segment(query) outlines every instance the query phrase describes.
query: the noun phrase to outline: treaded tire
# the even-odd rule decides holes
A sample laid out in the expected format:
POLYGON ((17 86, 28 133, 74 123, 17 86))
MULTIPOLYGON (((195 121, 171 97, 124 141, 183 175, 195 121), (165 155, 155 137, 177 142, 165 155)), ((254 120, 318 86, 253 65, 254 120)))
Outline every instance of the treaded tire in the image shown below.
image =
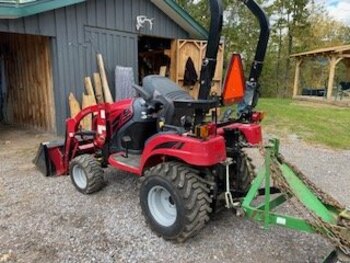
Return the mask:
POLYGON ((248 191, 251 185, 252 180, 254 175, 251 174, 248 168, 248 162, 247 158, 249 158, 245 153, 241 151, 239 154, 241 155, 236 159, 238 167, 239 174, 238 177, 238 186, 240 191, 244 192, 248 191))
POLYGON ((176 242, 183 242, 197 234, 205 225, 209 220, 209 215, 212 211, 211 204, 212 200, 209 196, 210 189, 206 183, 202 181, 195 171, 184 164, 176 162, 167 162, 156 165, 146 172, 140 187, 140 204, 147 223, 153 231, 167 240, 172 240, 176 242), (148 200, 150 193, 156 186, 167 190, 170 194, 172 199, 175 204, 176 214, 175 221, 169 226, 165 226, 159 223, 152 214, 150 209, 148 200))
POLYGON ((104 172, 100 164, 92 155, 85 154, 77 157, 72 160, 70 164, 70 171, 69 169, 71 179, 73 184, 78 191, 84 194, 91 194, 100 190, 105 186, 104 177, 104 172), (74 175, 74 172, 77 173, 77 171, 81 171, 81 178, 83 176, 84 184, 77 182, 77 175, 74 175))

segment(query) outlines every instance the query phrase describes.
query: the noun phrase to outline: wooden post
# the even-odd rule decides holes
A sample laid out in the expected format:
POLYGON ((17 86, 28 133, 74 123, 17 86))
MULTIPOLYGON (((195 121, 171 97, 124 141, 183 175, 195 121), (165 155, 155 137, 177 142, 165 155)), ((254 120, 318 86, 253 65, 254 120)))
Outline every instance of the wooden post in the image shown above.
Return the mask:
POLYGON ((94 101, 95 105, 96 104, 96 100, 94 91, 91 79, 91 77, 85 77, 84 81, 85 89, 87 95, 91 96, 94 101))
POLYGON ((95 89, 96 99, 98 103, 104 103, 104 98, 103 93, 102 82, 101 77, 99 73, 94 73, 93 75, 94 85, 95 89))
POLYGON ((74 118, 81 110, 80 104, 79 103, 73 94, 74 93, 70 93, 69 95, 69 99, 70 113, 71 118, 74 118))
POLYGON ((330 68, 328 81, 327 94, 327 100, 331 100, 332 98, 332 94, 334 83, 335 72, 337 64, 344 58, 340 57, 333 56, 329 58, 330 64, 330 68))
POLYGON ((109 103, 113 103, 113 100, 108 83, 105 68, 103 58, 101 54, 97 54, 97 63, 99 70, 102 82, 103 90, 104 94, 105 102, 109 103))
POLYGON ((177 40, 172 40, 171 44, 170 57, 171 60, 170 65, 169 74, 170 79, 176 82, 177 76, 176 78, 177 70, 177 56, 177 40))
POLYGON ((343 61, 346 67, 346 81, 350 82, 350 58, 346 58, 348 59, 344 59, 343 61))
POLYGON ((297 58, 296 65, 294 81, 293 94, 293 98, 297 96, 298 94, 300 79, 300 68, 303 61, 302 58, 297 58))

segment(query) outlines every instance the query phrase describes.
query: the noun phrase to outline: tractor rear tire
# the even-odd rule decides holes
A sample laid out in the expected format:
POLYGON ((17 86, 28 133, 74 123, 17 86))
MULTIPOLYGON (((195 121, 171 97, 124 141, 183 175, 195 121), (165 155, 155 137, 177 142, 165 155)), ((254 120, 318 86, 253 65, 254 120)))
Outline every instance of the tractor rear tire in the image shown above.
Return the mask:
POLYGON ((210 190, 207 184, 197 175, 196 171, 190 168, 186 165, 178 162, 167 162, 156 165, 146 172, 140 187, 140 204, 147 223, 154 232, 165 239, 177 242, 183 242, 197 234, 205 225, 209 220, 209 215, 212 211, 211 204, 210 190))
POLYGON ((254 176, 249 169, 248 158, 248 156, 242 151, 241 150, 237 159, 236 157, 238 176, 238 190, 242 192, 247 192, 250 188, 252 180, 253 180, 254 176))
POLYGON ((100 164, 92 155, 85 154, 77 157, 72 160, 70 164, 70 176, 73 184, 78 191, 84 194, 91 194, 100 190, 105 186, 104 177, 104 172, 100 164))

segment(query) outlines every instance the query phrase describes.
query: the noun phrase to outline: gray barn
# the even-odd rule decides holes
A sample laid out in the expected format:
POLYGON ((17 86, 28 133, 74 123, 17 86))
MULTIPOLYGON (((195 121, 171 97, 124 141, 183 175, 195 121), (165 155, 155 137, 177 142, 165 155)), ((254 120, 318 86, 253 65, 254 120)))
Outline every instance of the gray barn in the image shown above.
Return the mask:
MULTIPOLYGON (((71 91, 79 99, 83 91, 83 81, 85 76, 90 76, 97 71, 96 62, 96 53, 103 54, 111 88, 114 87, 114 70, 116 65, 133 67, 136 79, 145 74, 140 68, 142 63, 139 59, 143 53, 157 50, 161 48, 168 49, 171 39, 185 39, 189 38, 202 39, 206 37, 207 32, 172 0, 33 0, 12 1, 0 1, 0 121, 4 119, 17 124, 34 127, 63 134, 65 127, 65 118, 69 115, 68 96, 71 91), (137 30, 137 16, 145 16, 153 20, 152 29, 150 23, 145 22, 141 28, 137 30)), ((159 56, 155 53, 150 61, 155 61, 159 56)))

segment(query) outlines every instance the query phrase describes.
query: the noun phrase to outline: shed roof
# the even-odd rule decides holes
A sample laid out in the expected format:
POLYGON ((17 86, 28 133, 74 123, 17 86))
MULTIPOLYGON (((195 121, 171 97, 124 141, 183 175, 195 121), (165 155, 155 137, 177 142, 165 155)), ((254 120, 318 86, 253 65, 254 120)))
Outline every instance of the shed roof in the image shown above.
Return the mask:
POLYGON ((292 57, 299 57, 318 56, 337 55, 340 57, 348 57, 350 54, 350 44, 346 45, 336 46, 325 48, 315 49, 315 50, 299 53, 297 53, 290 56, 292 57))
MULTIPOLYGON (((0 0, 0 19, 16 19, 22 17, 33 15, 60 8, 76 4, 87 1, 88 0, 18 0, 0 0)), ((176 23, 193 37, 195 38, 204 39, 208 37, 208 31, 191 16, 173 0, 151 0, 152 3, 165 13, 176 23)))

